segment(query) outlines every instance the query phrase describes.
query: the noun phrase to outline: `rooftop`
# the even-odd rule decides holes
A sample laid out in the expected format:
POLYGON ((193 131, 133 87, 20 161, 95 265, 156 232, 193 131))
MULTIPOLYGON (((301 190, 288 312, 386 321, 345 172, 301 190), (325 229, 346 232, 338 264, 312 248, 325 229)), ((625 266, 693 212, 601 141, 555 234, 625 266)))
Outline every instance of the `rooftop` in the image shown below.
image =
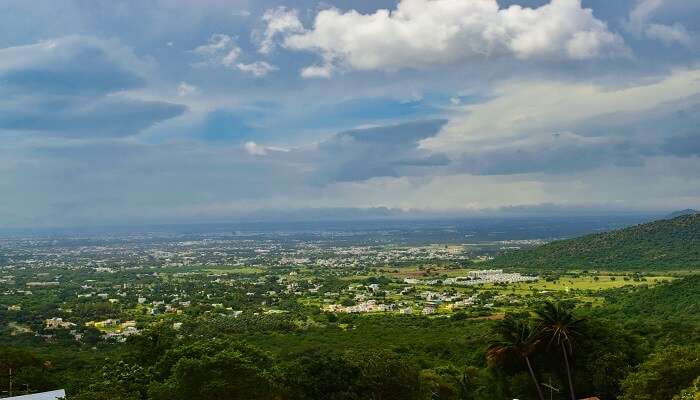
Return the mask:
POLYGON ((62 390, 58 390, 46 392, 31 394, 6 398, 3 400, 56 400, 60 398, 64 398, 66 395, 65 390, 61 389, 62 390))

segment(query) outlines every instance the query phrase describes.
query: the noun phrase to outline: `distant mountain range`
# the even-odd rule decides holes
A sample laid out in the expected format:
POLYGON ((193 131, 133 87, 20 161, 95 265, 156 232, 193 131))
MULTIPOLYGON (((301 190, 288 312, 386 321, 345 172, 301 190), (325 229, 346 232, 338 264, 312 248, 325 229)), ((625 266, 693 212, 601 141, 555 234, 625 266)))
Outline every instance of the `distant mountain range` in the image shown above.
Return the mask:
POLYGON ((497 267, 535 268, 544 269, 574 269, 625 270, 694 269, 700 267, 700 213, 684 213, 684 215, 669 219, 665 219, 604 233, 593 234, 571 239, 556 241, 531 249, 507 252, 497 257, 491 264, 497 267))
POLYGON ((680 216, 696 214, 700 213, 696 210, 692 209, 686 209, 684 210, 676 211, 669 214, 667 216, 668 219, 675 218, 680 216))

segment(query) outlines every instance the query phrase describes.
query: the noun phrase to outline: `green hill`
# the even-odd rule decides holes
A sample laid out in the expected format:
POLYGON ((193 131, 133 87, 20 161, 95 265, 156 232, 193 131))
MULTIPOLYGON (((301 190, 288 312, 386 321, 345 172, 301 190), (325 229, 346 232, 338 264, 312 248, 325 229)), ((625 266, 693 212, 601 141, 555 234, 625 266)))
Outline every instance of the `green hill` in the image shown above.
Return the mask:
POLYGON ((592 316, 620 323, 630 331, 645 337, 651 344, 655 342, 665 344, 700 343, 700 275, 695 274, 671 282, 647 287, 643 285, 632 290, 615 290, 607 291, 604 295, 606 299, 604 306, 592 308, 591 312, 592 316))
POLYGON ((699 211, 692 209, 683 209, 685 210, 676 211, 671 213, 665 217, 665 218, 669 219, 674 218, 681 216, 695 214, 699 213, 697 212, 699 211))
POLYGON ((601 315, 615 315, 622 319, 626 317, 637 317, 654 318, 664 320, 683 320, 696 323, 700 321, 700 275, 695 274, 668 283, 650 287, 642 286, 631 292, 610 292, 607 298, 607 305, 601 309, 601 315))
POLYGON ((582 237, 552 242, 532 249, 507 252, 495 258, 490 264, 496 267, 555 269, 561 268, 623 270, 651 270, 692 269, 700 267, 700 214, 689 214, 670 219, 665 219, 604 233, 587 235, 582 237))

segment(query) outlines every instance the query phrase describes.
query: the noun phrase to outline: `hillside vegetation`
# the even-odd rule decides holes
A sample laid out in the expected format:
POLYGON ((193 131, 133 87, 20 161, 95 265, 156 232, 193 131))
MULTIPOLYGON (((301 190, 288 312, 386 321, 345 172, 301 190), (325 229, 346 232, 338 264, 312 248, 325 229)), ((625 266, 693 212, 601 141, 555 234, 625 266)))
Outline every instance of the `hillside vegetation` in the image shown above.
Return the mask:
POLYGON ((586 235, 582 237, 552 242, 532 249, 509 252, 501 255, 490 263, 495 266, 502 267, 553 269, 559 268, 623 270, 693 269, 700 266, 700 214, 691 214, 670 219, 660 220, 610 232, 586 235))
POLYGON ((650 287, 642 286, 631 291, 610 291, 606 296, 606 306, 598 310, 601 317, 605 316, 618 319, 642 317, 652 319, 693 322, 700 327, 700 275, 695 274, 668 283, 650 287))

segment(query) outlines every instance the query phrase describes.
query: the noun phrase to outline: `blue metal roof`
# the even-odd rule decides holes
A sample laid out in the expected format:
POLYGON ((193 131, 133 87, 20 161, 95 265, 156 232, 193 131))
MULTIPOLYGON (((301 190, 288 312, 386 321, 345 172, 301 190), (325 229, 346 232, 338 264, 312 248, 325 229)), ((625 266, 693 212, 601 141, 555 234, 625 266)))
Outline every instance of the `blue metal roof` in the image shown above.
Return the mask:
POLYGON ((62 390, 58 390, 47 392, 38 393, 32 394, 5 398, 2 400, 55 400, 66 397, 65 390, 61 389, 62 390))

